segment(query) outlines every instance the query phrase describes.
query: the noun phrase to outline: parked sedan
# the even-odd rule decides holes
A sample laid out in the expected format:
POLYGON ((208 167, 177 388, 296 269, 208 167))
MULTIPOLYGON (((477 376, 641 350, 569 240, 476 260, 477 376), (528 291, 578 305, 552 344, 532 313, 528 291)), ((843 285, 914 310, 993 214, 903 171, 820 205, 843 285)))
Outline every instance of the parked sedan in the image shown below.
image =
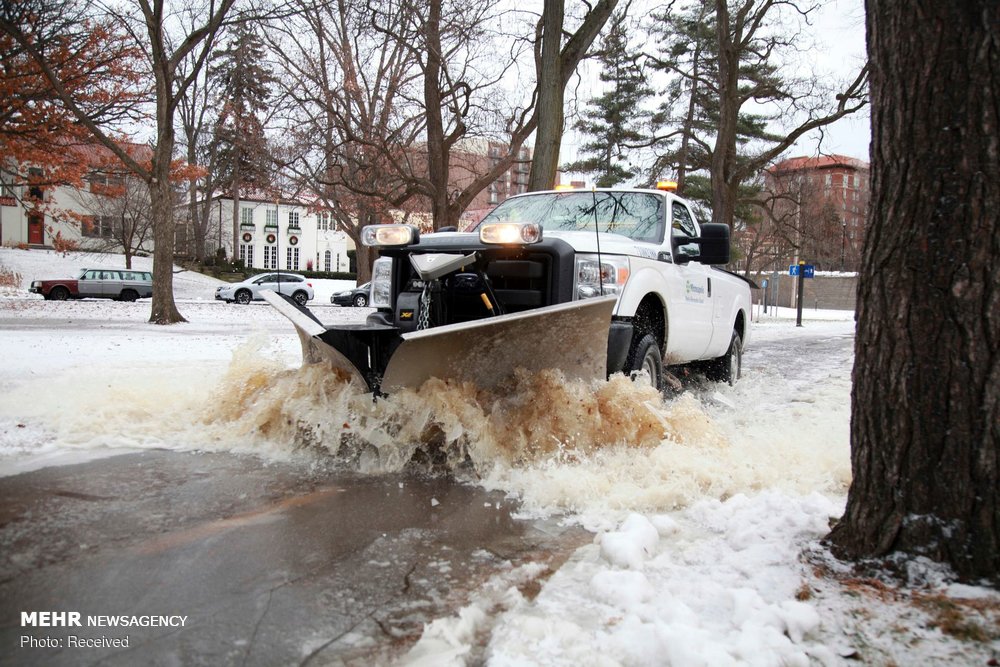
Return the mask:
POLYGON ((291 297, 300 305, 304 305, 310 300, 314 298, 314 291, 311 284, 302 275, 285 273, 267 273, 253 276, 239 283, 224 285, 217 288, 215 296, 215 300, 222 300, 228 303, 234 302, 246 305, 255 300, 262 300, 261 290, 271 290, 291 297))
POLYGON ((332 304, 344 306, 367 307, 370 301, 370 281, 353 289, 338 292, 331 295, 330 300, 332 304))
POLYGON ((73 279, 58 279, 34 280, 28 291, 42 295, 45 299, 60 300, 86 298, 107 298, 124 301, 131 301, 152 296, 152 276, 150 272, 119 269, 90 269, 84 268, 79 271, 73 279))

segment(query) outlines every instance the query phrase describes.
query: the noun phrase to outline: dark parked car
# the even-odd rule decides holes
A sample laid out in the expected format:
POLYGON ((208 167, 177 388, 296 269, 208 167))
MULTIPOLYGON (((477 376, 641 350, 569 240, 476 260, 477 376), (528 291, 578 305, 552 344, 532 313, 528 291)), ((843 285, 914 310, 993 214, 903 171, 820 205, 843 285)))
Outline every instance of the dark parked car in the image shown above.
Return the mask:
POLYGON ((36 280, 32 282, 29 291, 40 294, 46 299, 59 300, 86 298, 108 298, 124 301, 134 301, 139 298, 152 297, 152 277, 151 272, 120 269, 81 269, 73 279, 64 279, 36 280))
POLYGON ((342 291, 332 294, 330 300, 332 304, 344 306, 367 307, 370 301, 370 282, 349 290, 342 291))

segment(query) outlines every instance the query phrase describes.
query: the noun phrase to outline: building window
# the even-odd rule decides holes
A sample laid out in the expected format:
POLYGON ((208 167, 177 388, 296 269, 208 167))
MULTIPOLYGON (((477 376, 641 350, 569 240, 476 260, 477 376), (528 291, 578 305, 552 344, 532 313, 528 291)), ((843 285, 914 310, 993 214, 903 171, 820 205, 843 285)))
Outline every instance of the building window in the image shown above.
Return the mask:
MULTIPOLYGON (((0 197, 5 198, 14 198, 15 196, 12 180, 1 171, 0 172, 0 197)), ((12 203, 4 205, 13 205, 12 203)))
POLYGON ((254 225, 253 216, 253 208, 247 207, 241 207, 240 214, 240 218, 241 224, 246 225, 254 225))
POLYGON ((241 243, 239 250, 239 257, 245 268, 246 267, 253 267, 254 263, 254 245, 251 243, 241 243))
POLYGON ((273 270, 277 269, 277 248, 270 245, 265 245, 263 257, 264 269, 273 270))
POLYGON ((277 209, 273 210, 268 209, 266 212, 266 220, 265 222, 266 226, 271 226, 276 227, 278 224, 278 213, 277 209))
POLYGON ((81 231, 83 236, 91 238, 108 238, 112 237, 114 220, 111 216, 89 216, 81 225, 81 231))
POLYGON ((332 254, 330 250, 326 250, 324 254, 324 270, 329 273, 332 269, 332 254))
POLYGON ((290 211, 288 214, 288 224, 289 228, 299 228, 299 211, 290 211))
POLYGON ((44 197, 44 187, 39 183, 44 175, 41 169, 36 167, 33 167, 28 169, 29 179, 28 197, 33 199, 40 200, 44 197), (33 181, 36 185, 30 185, 33 181))
POLYGON ((299 248, 289 246, 286 251, 286 269, 293 270, 299 270, 299 248))

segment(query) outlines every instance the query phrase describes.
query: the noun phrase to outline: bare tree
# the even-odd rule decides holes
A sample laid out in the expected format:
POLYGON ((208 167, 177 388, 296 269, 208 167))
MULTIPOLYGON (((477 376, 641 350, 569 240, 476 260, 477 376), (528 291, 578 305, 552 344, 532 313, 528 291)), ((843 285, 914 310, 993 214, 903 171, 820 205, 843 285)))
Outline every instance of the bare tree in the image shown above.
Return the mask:
POLYGON ((373 17, 364 0, 337 0, 327 3, 300 2, 297 16, 265 30, 282 72, 279 78, 284 101, 277 121, 285 126, 282 162, 300 194, 312 199, 321 213, 332 216, 337 228, 353 239, 357 248, 358 281, 367 282, 375 253, 360 243, 361 227, 387 218, 390 209, 402 207, 413 197, 414 145, 423 128, 423 116, 416 101, 419 95, 419 73, 409 47, 392 36, 406 23, 405 7, 386 4, 379 19, 392 29, 372 30, 373 17))
POLYGON ((76 195, 78 202, 90 215, 82 222, 82 233, 87 241, 86 246, 88 250, 111 251, 122 251, 125 257, 125 268, 132 269, 132 257, 138 252, 149 249, 147 244, 152 238, 152 222, 150 213, 149 188, 133 174, 101 171, 93 174, 88 178, 91 185, 90 190, 80 190, 76 195))
POLYGON ((918 0, 902 8, 896 1, 868 0, 868 52, 872 69, 872 202, 861 271, 851 427, 853 479, 844 516, 830 536, 835 554, 849 559, 883 559, 896 551, 948 563, 963 580, 1000 582, 1000 286, 995 275, 1000 256, 1000 134, 996 124, 1000 102, 1000 4, 992 0, 953 3, 918 0))
MULTIPOLYGON (((201 166, 204 171, 197 179, 190 182, 187 205, 194 243, 194 258, 199 261, 204 259, 208 246, 211 204, 218 186, 217 156, 219 144, 214 139, 212 130, 215 119, 215 91, 205 68, 197 74, 178 101, 178 111, 182 135, 181 142, 187 164, 201 166)), ((187 76, 187 69, 198 64, 193 56, 189 56, 178 68, 182 76, 187 76)), ((216 247, 221 248, 224 241, 220 233, 216 247)))

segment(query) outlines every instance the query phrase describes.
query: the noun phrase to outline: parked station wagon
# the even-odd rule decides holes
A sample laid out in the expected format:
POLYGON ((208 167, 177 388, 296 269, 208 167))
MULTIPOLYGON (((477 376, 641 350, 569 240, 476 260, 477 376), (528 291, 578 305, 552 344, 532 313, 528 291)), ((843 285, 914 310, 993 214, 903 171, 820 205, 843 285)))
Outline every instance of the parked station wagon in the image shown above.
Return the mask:
POLYGON ((139 298, 152 297, 152 277, 151 272, 120 269, 85 269, 80 270, 73 279, 33 280, 29 292, 41 294, 45 299, 58 300, 89 298, 107 298, 124 301, 134 301, 139 298))

